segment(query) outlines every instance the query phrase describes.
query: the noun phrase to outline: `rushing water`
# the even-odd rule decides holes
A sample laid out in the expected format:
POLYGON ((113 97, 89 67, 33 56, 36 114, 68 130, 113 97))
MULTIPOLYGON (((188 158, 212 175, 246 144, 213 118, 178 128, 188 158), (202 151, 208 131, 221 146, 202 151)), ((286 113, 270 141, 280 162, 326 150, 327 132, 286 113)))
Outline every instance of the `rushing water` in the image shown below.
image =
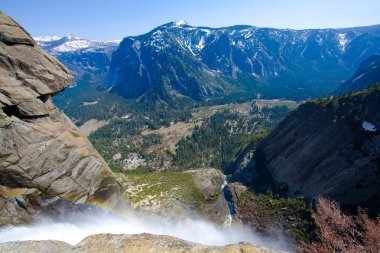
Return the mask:
MULTIPOLYGON (((228 227, 232 224, 234 212, 233 206, 233 202, 232 204, 226 197, 225 198, 228 204, 229 209, 229 213, 227 217, 225 222, 224 223, 224 227, 228 227)), ((225 196, 225 186, 226 187, 228 183, 226 179, 226 177, 224 181, 224 182, 221 187, 221 191, 224 196, 225 196)))
POLYGON ((10 226, 0 229, 0 243, 3 242, 19 240, 57 240, 64 241, 73 245, 90 235, 103 233, 122 234, 130 234, 149 233, 153 234, 174 236, 189 241, 200 243, 207 245, 220 246, 242 242, 248 242, 257 245, 262 245, 271 248, 285 250, 290 248, 282 238, 267 238, 257 235, 250 229, 244 226, 232 223, 234 211, 233 205, 225 195, 227 183, 226 179, 221 187, 221 191, 226 198, 230 212, 222 226, 213 224, 200 218, 185 218, 179 219, 172 215, 168 214, 169 219, 153 215, 149 215, 140 213, 127 207, 118 208, 118 211, 109 211, 97 206, 88 206, 88 208, 75 211, 67 211, 61 210, 59 215, 39 217, 38 221, 32 224, 15 226, 10 226))

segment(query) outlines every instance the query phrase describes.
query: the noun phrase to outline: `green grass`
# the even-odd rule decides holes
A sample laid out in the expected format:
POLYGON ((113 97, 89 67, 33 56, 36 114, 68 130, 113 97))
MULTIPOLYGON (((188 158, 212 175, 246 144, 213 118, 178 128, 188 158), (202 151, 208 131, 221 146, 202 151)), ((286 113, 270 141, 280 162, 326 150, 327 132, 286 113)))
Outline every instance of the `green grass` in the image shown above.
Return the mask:
POLYGON ((203 196, 196 187, 193 180, 193 176, 189 173, 179 172, 154 172, 145 174, 133 173, 125 174, 126 182, 126 191, 123 196, 131 203, 135 204, 150 197, 158 201, 165 203, 175 200, 179 200, 182 202, 191 204, 194 203, 201 204, 204 200, 203 196), (140 188, 138 190, 134 190, 133 194, 127 191, 136 187, 140 188))

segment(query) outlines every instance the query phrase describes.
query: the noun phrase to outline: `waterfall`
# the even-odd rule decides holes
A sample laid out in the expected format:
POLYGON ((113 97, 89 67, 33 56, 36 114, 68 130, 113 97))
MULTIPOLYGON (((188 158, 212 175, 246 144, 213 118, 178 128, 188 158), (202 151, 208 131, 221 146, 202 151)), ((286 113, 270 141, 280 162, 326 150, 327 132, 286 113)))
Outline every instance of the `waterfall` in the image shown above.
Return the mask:
POLYGON ((223 227, 228 227, 232 224, 234 212, 233 205, 233 203, 229 201, 225 194, 225 187, 226 187, 228 183, 225 176, 225 178, 224 181, 221 187, 221 191, 226 200, 228 204, 229 210, 229 215, 228 215, 226 220, 223 224, 223 227))

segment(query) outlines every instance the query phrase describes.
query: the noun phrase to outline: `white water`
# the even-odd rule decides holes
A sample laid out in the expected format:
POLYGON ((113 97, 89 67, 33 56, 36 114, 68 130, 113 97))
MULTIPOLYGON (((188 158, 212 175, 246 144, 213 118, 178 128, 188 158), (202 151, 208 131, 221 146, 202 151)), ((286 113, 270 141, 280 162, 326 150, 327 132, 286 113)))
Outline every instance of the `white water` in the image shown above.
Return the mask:
POLYGON ((223 227, 227 227, 231 226, 233 219, 233 217, 230 213, 227 217, 227 218, 223 225, 225 226, 223 227))
POLYGON ((73 245, 77 243, 89 235, 102 233, 125 234, 132 234, 147 233, 174 236, 186 240, 203 244, 219 246, 242 242, 249 242, 256 245, 261 245, 273 248, 282 249, 288 249, 285 243, 277 238, 271 241, 260 237, 247 228, 233 224, 223 228, 202 220, 189 218, 180 220, 166 219, 153 216, 148 216, 130 211, 124 217, 102 210, 91 210, 78 213, 67 213, 55 219, 44 217, 37 223, 29 225, 7 227, 0 230, 0 243, 3 242, 19 240, 57 240, 64 241, 73 245))
MULTIPOLYGON (((223 228, 228 227, 232 224, 233 218, 232 214, 231 213, 231 209, 228 215, 226 220, 223 225, 225 227, 223 228)), ((224 194, 224 189, 227 185, 228 183, 226 179, 225 179, 221 187, 221 193, 224 194)), ((229 209, 231 208, 230 205, 231 203, 228 202, 228 205, 229 209)))

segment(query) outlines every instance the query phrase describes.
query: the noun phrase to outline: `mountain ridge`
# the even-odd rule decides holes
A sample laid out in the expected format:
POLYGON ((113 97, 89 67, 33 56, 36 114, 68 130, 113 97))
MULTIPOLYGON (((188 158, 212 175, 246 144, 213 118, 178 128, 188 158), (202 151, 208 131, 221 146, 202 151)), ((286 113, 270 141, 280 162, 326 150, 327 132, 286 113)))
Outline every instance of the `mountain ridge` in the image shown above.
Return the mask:
POLYGON ((302 98, 323 96, 334 90, 334 87, 353 73, 355 67, 366 57, 378 53, 380 42, 380 36, 367 33, 359 33, 350 30, 344 33, 334 29, 320 29, 302 30, 263 28, 248 26, 237 26, 222 28, 195 27, 185 24, 178 26, 171 22, 154 29, 142 35, 125 37, 118 49, 113 54, 109 75, 103 88, 113 90, 129 97, 138 97, 155 86, 166 87, 173 93, 189 96, 181 87, 192 85, 196 95, 189 95, 194 99, 204 99, 223 96, 237 92, 242 92, 249 96, 253 97, 260 93, 266 96, 302 98), (209 89, 215 91, 215 83, 225 83, 218 92, 202 93, 202 90, 209 89), (183 74, 182 66, 199 66, 183 74), (139 89, 139 92, 125 94, 125 90, 139 89), (170 69, 164 64, 168 61, 176 63, 170 65, 170 69), (363 47, 367 48, 364 52, 363 47))
POLYGON ((338 87, 336 93, 341 94, 343 93, 359 91, 369 87, 372 85, 380 82, 380 56, 378 55, 371 56, 361 63, 358 69, 353 76, 338 87))
POLYGON ((65 66, 69 68, 73 75, 77 84, 83 81, 91 83, 101 83, 108 72, 112 52, 117 49, 118 43, 116 42, 101 42, 93 40, 83 39, 72 34, 69 34, 63 37, 57 36, 52 36, 34 37, 39 46, 52 55, 58 58, 65 66))
POLYGON ((339 202, 345 207, 354 208, 360 206, 368 208, 372 213, 378 213, 380 209, 378 191, 380 187, 379 166, 380 153, 379 138, 380 116, 378 109, 378 102, 380 98, 380 84, 361 91, 325 99, 313 100, 302 105, 288 116, 262 141, 258 148, 262 153, 267 168, 278 185, 284 184, 288 190, 288 196, 295 196, 302 195, 313 199, 320 195, 329 197, 339 202))
MULTIPOLYGON (((64 52, 55 51, 54 43, 65 42, 65 37, 56 36, 51 38, 40 37, 37 41, 44 49, 53 54, 73 72, 77 84, 90 84, 129 98, 138 98, 143 95, 149 101, 164 100, 171 105, 172 101, 184 96, 191 99, 200 100, 238 96, 247 99, 262 96, 268 98, 286 98, 300 100, 312 97, 320 97, 328 95, 335 90, 338 85, 352 75, 356 67, 367 57, 380 52, 376 45, 380 45, 380 36, 373 33, 364 33, 366 27, 354 28, 326 29, 287 29, 265 28, 247 25, 238 25, 226 27, 212 28, 205 26, 192 26, 183 21, 165 23, 141 35, 125 37, 120 44, 109 42, 102 42, 75 38, 85 44, 64 52), (124 50, 117 50, 121 47, 131 48, 128 52, 124 50), (166 61, 172 61, 172 66, 167 66, 166 61), (170 51, 157 54, 165 48, 170 51), (128 64, 123 63, 124 58, 130 60, 128 64), (151 48, 144 49, 149 43, 151 48), (369 50, 363 51, 367 45, 369 50), (135 47, 135 42, 140 45, 135 47)), ((367 26, 371 31, 379 25, 367 26)))
POLYGON ((117 46, 119 40, 111 41, 101 41, 85 39, 79 37, 70 33, 62 37, 54 35, 55 36, 46 36, 34 37, 34 39, 41 47, 49 52, 54 55, 63 52, 71 52, 84 49, 89 50, 103 49, 108 47, 117 46), (76 41, 77 43, 71 43, 76 41), (69 45, 64 45, 68 43, 69 45), (71 47, 70 43, 72 44, 71 47))

